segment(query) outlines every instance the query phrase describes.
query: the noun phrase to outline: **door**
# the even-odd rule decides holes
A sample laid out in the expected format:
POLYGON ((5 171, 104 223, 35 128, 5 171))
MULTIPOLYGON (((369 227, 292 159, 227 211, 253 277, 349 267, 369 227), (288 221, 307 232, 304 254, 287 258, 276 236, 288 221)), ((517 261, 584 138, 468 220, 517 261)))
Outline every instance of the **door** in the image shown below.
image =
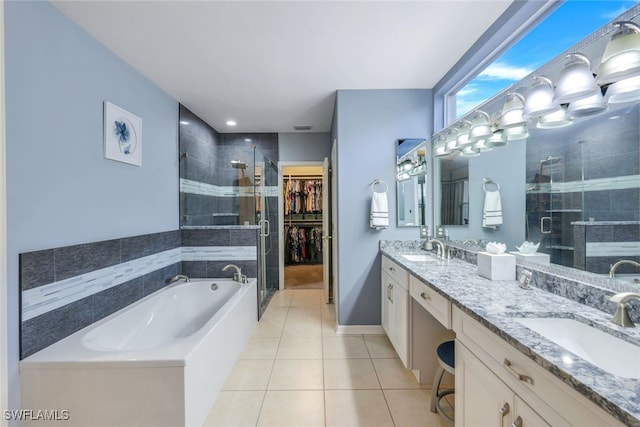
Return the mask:
POLYGON ((330 194, 329 185, 330 179, 329 160, 325 156, 323 163, 322 186, 322 207, 323 217, 322 221, 323 237, 323 291, 325 303, 330 303, 332 299, 331 290, 331 272, 330 268, 331 252, 331 213, 329 208, 330 204, 330 194))

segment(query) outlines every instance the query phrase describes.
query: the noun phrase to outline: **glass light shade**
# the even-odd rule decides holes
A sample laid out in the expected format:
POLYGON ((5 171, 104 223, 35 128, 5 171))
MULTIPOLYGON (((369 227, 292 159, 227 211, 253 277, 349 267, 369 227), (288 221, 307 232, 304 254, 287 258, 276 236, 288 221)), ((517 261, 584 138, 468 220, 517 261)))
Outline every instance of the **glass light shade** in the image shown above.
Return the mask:
POLYGON ((446 138, 443 134, 439 134, 434 140, 434 156, 441 156, 445 155, 449 153, 446 149, 446 138))
POLYGON ((446 136, 446 142, 445 146, 447 151, 451 152, 451 151, 455 150, 457 142, 457 136, 458 132, 457 128, 451 128, 447 131, 446 136))
POLYGON ((517 110, 512 110, 502 114, 499 124, 499 128, 504 129, 512 127, 517 127, 522 126, 528 123, 529 119, 525 117, 522 108, 517 110))
POLYGON ((601 93, 599 92, 591 96, 570 103, 568 107, 567 114, 572 117, 584 117, 600 113, 606 111, 608 108, 601 93))
POLYGON ((466 157, 474 157, 479 155, 480 154, 480 150, 471 146, 466 146, 461 150, 460 155, 466 157))
POLYGON ((542 115, 556 111, 560 109, 560 105, 554 101, 553 83, 547 78, 543 76, 534 76, 535 81, 527 93, 524 108, 524 115, 530 117, 538 117, 542 115))
POLYGON ((398 166, 398 171, 401 172, 408 172, 413 169, 414 165, 412 159, 408 158, 399 163, 398 166))
POLYGON ((541 116, 538 120, 537 127, 541 129, 548 129, 559 128, 571 125, 573 121, 572 117, 568 116, 566 107, 562 107, 561 109, 555 112, 551 113, 541 116))
POLYGON ((602 85, 615 82, 624 79, 640 75, 640 27, 634 23, 629 21, 621 21, 614 24, 618 28, 607 45, 601 60, 597 78, 596 79, 597 83, 602 85))
POLYGON ((491 128, 491 120, 489 116, 486 112, 478 110, 475 113, 471 121, 471 129, 469 135, 469 140, 473 142, 488 138, 492 136, 493 132, 491 128))
POLYGON ((400 181, 405 181, 411 178, 411 176, 406 172, 402 172, 397 175, 397 180, 400 181))
POLYGON ((469 134, 471 127, 471 122, 467 121, 468 120, 463 120, 458 130, 456 142, 456 148, 461 148, 466 146, 470 144, 469 138, 469 134))
POLYGON ((482 139, 475 142, 472 146, 474 148, 480 150, 480 152, 485 152, 493 150, 493 144, 490 142, 488 138, 486 139, 482 139))
POLYGON ((640 76, 636 76, 618 81, 609 85, 605 96, 607 104, 608 103, 614 104, 619 103, 634 102, 640 100, 640 76))
POLYGON ((494 147, 498 147, 502 146, 507 145, 507 140, 505 135, 504 134, 503 130, 496 130, 493 135, 489 138, 488 142, 494 147))
POLYGON ((557 104, 563 104, 572 102, 595 94, 601 90, 596 83, 591 70, 591 64, 587 57, 578 53, 566 55, 567 62, 562 70, 556 85, 554 100, 557 104))
POLYGON ((526 125, 521 125, 521 126, 506 128, 503 130, 503 134, 507 141, 510 141, 526 139, 529 135, 528 129, 526 125))

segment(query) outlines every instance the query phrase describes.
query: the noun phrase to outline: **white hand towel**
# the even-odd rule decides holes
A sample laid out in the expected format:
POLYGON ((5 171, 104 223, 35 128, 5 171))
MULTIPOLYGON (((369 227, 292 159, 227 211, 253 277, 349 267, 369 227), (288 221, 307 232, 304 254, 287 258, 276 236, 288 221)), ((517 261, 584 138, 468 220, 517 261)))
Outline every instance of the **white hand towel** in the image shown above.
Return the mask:
POLYGON ((500 192, 498 191, 486 191, 485 193, 483 214, 482 223, 482 227, 496 229, 503 223, 500 192))
POLYGON ((387 192, 374 192, 371 201, 370 227, 378 230, 386 228, 389 226, 388 204, 387 199, 387 192))

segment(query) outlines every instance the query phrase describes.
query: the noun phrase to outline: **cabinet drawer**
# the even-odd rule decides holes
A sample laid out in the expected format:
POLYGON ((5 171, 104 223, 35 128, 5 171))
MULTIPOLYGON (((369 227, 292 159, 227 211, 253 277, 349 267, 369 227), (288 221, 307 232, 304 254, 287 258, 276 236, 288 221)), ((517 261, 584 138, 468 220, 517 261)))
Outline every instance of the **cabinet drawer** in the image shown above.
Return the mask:
POLYGON ((399 284, 403 289, 408 290, 407 277, 408 279, 408 272, 402 267, 387 257, 382 255, 382 264, 381 262, 382 271, 385 272, 399 284))
POLYGON ((451 329, 451 305, 450 301, 425 284, 412 275, 410 277, 410 295, 435 318, 448 329, 451 329))

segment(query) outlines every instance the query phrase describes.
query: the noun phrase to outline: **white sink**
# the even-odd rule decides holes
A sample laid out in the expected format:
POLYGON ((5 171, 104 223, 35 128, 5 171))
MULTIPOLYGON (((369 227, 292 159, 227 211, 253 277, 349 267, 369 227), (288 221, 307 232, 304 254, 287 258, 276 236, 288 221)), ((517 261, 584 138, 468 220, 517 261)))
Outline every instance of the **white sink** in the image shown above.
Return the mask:
MULTIPOLYGON (((516 321, 583 359, 611 374, 626 378, 640 379, 640 347, 576 320, 563 318, 517 318, 516 321)), ((563 360, 567 363, 571 363, 571 355, 563 355, 563 360)))
POLYGON ((423 261, 430 262, 434 262, 439 260, 429 255, 418 255, 408 254, 406 255, 400 255, 409 261, 420 262, 425 262, 423 261))

